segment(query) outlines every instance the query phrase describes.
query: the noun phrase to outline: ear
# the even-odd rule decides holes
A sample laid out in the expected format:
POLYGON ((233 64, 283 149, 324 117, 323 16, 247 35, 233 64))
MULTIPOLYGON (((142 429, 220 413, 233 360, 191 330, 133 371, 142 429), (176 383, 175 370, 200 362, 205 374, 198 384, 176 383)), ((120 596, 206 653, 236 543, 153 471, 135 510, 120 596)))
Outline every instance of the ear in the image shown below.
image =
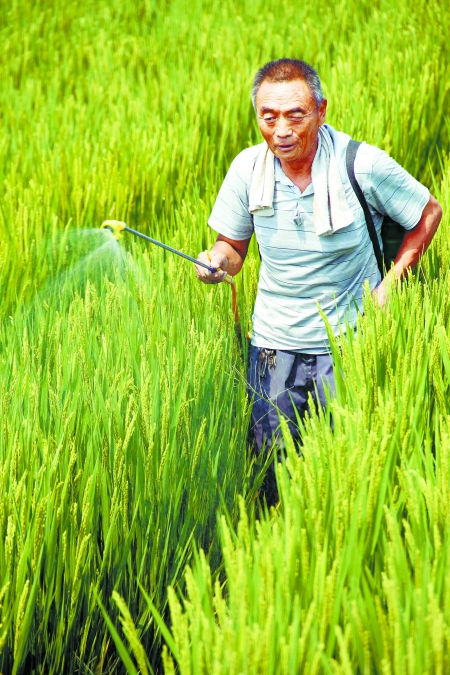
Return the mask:
POLYGON ((318 109, 319 117, 319 126, 321 126, 325 121, 327 106, 327 99, 323 99, 318 109))

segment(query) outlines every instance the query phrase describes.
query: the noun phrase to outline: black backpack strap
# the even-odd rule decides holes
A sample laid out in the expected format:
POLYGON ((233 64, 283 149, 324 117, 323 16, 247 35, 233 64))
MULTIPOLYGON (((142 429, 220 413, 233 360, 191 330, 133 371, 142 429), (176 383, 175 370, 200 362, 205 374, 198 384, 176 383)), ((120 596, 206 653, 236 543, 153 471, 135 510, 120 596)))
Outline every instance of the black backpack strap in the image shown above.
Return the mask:
POLYGON ((346 152, 346 166, 348 175, 353 189, 364 212, 367 227, 374 251, 380 273, 382 277, 384 276, 383 259, 378 238, 372 217, 367 203, 363 193, 355 177, 354 164, 357 151, 361 143, 354 140, 350 140, 346 152))

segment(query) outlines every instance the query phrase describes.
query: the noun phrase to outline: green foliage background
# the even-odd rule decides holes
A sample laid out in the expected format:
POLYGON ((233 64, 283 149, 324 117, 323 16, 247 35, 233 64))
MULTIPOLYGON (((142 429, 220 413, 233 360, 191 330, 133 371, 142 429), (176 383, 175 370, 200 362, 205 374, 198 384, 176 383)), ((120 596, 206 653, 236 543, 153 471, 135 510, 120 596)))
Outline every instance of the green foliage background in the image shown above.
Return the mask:
MULTIPOLYGON (((318 68, 329 103, 330 124, 385 149, 432 190, 449 213, 449 67, 450 10, 445 3, 401 0, 300 5, 287 1, 199 2, 40 1, 1 2, 0 99, 0 531, 0 673, 115 673, 144 671, 192 673, 446 673, 450 668, 450 597, 446 574, 449 565, 450 465, 449 235, 447 214, 419 275, 394 291, 385 313, 368 305, 355 340, 336 352, 339 391, 332 405, 335 433, 329 431, 327 418, 315 417, 306 424, 303 460, 292 451, 279 473, 283 501, 278 513, 255 515, 252 502, 262 469, 246 455, 247 410, 242 353, 234 335, 228 288, 199 286, 188 263, 128 239, 120 247, 95 229, 106 218, 116 218, 195 255, 213 241, 205 220, 232 157, 259 139, 249 94, 253 74, 265 61, 282 56, 302 57, 318 68)), ((238 284, 241 316, 248 327, 257 278, 257 255, 253 248, 238 284)))

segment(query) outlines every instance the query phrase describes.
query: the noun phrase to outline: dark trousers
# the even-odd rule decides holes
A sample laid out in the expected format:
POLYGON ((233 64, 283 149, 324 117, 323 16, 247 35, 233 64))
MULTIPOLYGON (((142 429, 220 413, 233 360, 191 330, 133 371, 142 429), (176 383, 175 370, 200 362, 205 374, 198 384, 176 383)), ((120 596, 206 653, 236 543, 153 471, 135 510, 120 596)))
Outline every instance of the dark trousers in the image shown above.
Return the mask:
MULTIPOLYGON (((301 419, 309 409, 308 396, 310 392, 315 405, 324 408, 326 404, 325 387, 333 394, 335 389, 332 358, 329 354, 310 355, 288 351, 259 348, 251 345, 249 353, 249 366, 247 378, 248 395, 253 401, 250 429, 250 441, 258 453, 269 449, 275 444, 277 452, 284 448, 279 424, 279 415, 283 416, 286 420, 293 438, 300 444, 300 440, 296 412, 301 419)), ((263 489, 268 503, 276 503, 278 496, 273 462, 267 473, 263 489)))

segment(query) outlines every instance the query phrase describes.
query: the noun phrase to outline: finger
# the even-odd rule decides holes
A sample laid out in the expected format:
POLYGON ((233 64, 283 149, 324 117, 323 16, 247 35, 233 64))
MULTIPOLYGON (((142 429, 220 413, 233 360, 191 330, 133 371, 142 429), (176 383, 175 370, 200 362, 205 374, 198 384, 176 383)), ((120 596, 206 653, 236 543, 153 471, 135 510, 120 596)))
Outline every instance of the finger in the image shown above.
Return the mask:
POLYGON ((212 277, 212 273, 208 270, 200 266, 196 265, 195 268, 197 277, 203 280, 208 279, 212 277))
POLYGON ((196 270, 197 278, 203 282, 209 284, 214 284, 221 283, 226 278, 227 274, 226 270, 221 269, 221 265, 227 265, 228 262, 227 257, 220 253, 215 253, 205 250, 198 255, 198 260, 217 270, 212 272, 200 266, 196 266, 196 270))
POLYGON ((217 271, 211 275, 211 283, 220 283, 226 278, 227 274, 227 272, 218 268, 217 267, 217 271))
MULTIPOLYGON (((219 266, 217 259, 216 260, 214 259, 218 257, 213 255, 210 251, 206 250, 201 254, 200 254, 204 259, 210 268, 212 268, 216 271, 219 266)), ((211 272, 212 278, 216 278, 214 276, 215 272, 211 272)), ((200 255, 199 258, 200 260, 200 255)))
MULTIPOLYGON (((197 265, 195 266, 197 275, 200 278, 207 278, 211 276, 211 272, 207 269, 202 266, 197 265)), ((205 253, 206 252, 201 252, 198 256, 198 260, 201 262, 210 266, 210 264, 209 259, 205 253)))
MULTIPOLYGON (((217 273, 213 273, 207 269, 202 266, 197 265, 195 266, 196 274, 197 278, 202 282, 207 284, 211 284, 218 283, 220 280, 217 275, 217 273)), ((204 252, 198 255, 198 260, 211 267, 211 264, 204 252)))
POLYGON ((218 255, 213 255, 212 254, 211 259, 209 264, 216 269, 219 269, 224 270, 227 268, 228 264, 228 259, 222 254, 216 254, 218 255))
POLYGON ((210 266, 216 269, 226 269, 228 264, 228 260, 226 256, 222 253, 211 251, 206 250, 203 252, 206 257, 210 266))
POLYGON ((226 276, 226 272, 219 270, 215 271, 217 272, 212 273, 205 269, 200 267, 196 267, 196 274, 198 279, 204 283, 209 284, 216 284, 222 282, 226 276))

